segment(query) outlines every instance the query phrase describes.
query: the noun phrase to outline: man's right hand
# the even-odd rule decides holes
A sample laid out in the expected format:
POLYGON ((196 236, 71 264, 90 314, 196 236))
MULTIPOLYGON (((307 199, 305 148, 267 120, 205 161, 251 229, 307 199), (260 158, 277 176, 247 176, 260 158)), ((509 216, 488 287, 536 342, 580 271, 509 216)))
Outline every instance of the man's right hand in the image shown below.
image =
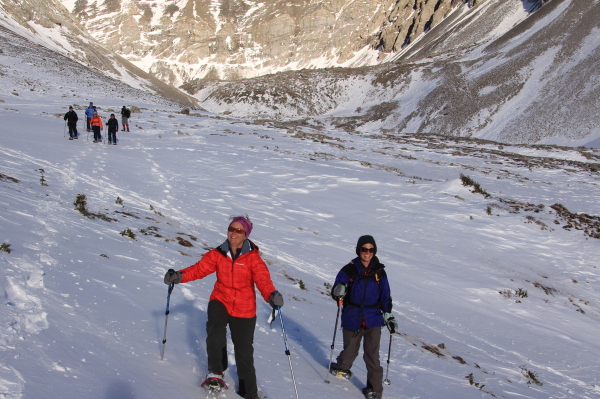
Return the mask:
POLYGON ((332 290, 332 297, 337 301, 343 299, 347 292, 347 288, 346 284, 342 282, 334 286, 332 290))

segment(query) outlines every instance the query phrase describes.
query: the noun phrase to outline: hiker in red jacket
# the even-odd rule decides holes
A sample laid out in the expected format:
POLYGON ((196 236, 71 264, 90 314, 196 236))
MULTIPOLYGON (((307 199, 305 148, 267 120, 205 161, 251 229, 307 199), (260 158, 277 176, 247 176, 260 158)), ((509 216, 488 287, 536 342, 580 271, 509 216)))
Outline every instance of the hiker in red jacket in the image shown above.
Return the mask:
POLYGON ((233 342, 239 382, 238 394, 247 399, 259 398, 253 356, 253 341, 256 322, 256 286, 264 300, 274 308, 283 306, 283 298, 273 285, 268 268, 260 256, 258 247, 248 239, 253 226, 247 217, 238 216, 233 219, 228 228, 227 239, 218 247, 209 251, 194 265, 174 273, 166 273, 164 279, 165 284, 186 283, 216 273, 216 280, 207 309, 208 320, 206 325, 207 333, 206 341, 208 361, 208 373, 202 387, 219 389, 228 387, 224 381, 224 373, 228 366, 226 346, 226 328, 228 324, 233 342))

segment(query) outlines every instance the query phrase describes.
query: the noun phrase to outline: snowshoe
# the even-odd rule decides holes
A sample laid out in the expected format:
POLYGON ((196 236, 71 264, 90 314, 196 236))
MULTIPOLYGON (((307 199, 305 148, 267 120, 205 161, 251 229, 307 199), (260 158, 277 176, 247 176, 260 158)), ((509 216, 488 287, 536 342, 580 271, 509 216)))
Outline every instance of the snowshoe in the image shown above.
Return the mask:
POLYGON ((338 368, 337 363, 332 363, 329 372, 333 375, 340 378, 350 379, 352 375, 352 373, 349 369, 345 370, 338 368))
POLYGON ((224 380, 224 373, 210 373, 206 375, 205 381, 200 385, 212 392, 220 392, 221 390, 228 389, 228 387, 224 380))
POLYGON ((72 136, 71 138, 70 136, 69 140, 73 140, 72 136))
POLYGON ((377 395, 373 389, 368 387, 366 387, 362 389, 362 392, 365 398, 368 399, 377 399, 377 395))

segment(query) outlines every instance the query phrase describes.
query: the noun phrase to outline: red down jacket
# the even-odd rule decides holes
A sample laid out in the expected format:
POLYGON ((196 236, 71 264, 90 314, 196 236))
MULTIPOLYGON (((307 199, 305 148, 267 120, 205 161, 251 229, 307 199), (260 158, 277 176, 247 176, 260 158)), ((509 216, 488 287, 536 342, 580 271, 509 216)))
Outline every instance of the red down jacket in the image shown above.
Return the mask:
POLYGON ((254 286, 258 288, 264 300, 268 302, 270 296, 276 289, 272 282, 268 268, 260 256, 258 247, 250 241, 251 250, 239 256, 235 261, 224 251, 223 246, 215 248, 204 254, 198 262, 180 271, 182 275, 181 284, 205 277, 214 272, 218 274, 210 300, 217 300, 224 304, 229 314, 234 317, 249 318, 256 316, 256 294, 254 286))

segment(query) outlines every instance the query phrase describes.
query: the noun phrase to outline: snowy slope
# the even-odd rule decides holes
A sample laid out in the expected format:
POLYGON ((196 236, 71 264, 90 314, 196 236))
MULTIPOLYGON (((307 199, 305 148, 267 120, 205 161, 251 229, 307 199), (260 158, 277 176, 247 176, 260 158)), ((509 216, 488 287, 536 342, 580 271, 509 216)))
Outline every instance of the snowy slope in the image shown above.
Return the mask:
MULTIPOLYGON (((0 320, 0 395, 6 398, 135 398, 202 397, 199 384, 206 370, 204 322, 213 278, 177 286, 172 295, 164 362, 160 360, 167 290, 161 279, 167 268, 185 268, 223 240, 229 216, 248 213, 256 225, 252 235, 268 263, 276 286, 285 295, 284 318, 300 398, 360 398, 366 372, 361 356, 355 361, 353 380, 324 384, 337 307, 325 292, 339 269, 353 257, 356 240, 361 234, 373 234, 391 280, 395 314, 400 322, 400 334, 393 337, 386 398, 599 398, 600 296, 598 225, 594 215, 600 215, 598 153, 592 150, 543 146, 512 146, 477 140, 453 140, 433 135, 356 134, 325 123, 250 123, 206 113, 183 115, 169 102, 136 90, 116 92, 108 85, 81 85, 72 93, 64 83, 71 70, 46 73, 39 66, 20 63, 17 55, 3 53, 0 80, 0 243, 12 252, 0 251, 0 283, 3 293, 0 320), (92 144, 84 131, 77 141, 66 140, 62 116, 71 102, 81 105, 93 100, 104 117, 124 104, 142 109, 131 118, 131 132, 118 132, 119 145, 92 144), (27 65, 29 80, 44 82, 43 90, 31 90, 18 76, 21 64, 27 65), (475 193, 461 183, 460 173, 470 176, 490 197, 475 193), (81 215, 72 203, 82 193, 94 218, 81 215), (562 218, 552 206, 557 203, 580 215, 562 218), (120 234, 130 229, 135 239, 120 234)), ((268 305, 259 301, 254 353, 260 386, 272 399, 295 398, 279 323, 267 325, 268 305)), ((235 387, 237 370, 230 352, 228 382, 235 387)), ((384 333, 381 352, 384 368, 390 336, 384 333)), ((237 398, 233 388, 222 397, 237 398)), ((341 348, 340 333, 334 351, 341 348)))

